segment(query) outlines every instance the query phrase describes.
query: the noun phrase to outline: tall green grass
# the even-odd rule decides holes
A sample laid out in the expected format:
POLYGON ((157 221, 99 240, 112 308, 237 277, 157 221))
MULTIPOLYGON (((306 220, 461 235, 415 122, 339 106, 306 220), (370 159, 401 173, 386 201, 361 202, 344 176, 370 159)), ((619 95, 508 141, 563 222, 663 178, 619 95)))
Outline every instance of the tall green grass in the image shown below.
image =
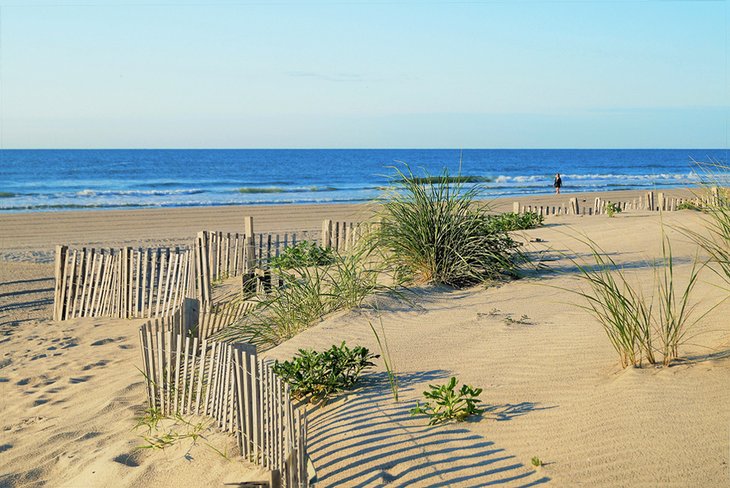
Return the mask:
POLYGON ((474 204, 483 189, 477 185, 466 189, 458 178, 451 177, 447 170, 437 177, 417 178, 407 165, 404 172, 396 167, 393 179, 395 186, 384 195, 377 225, 372 234, 373 246, 383 253, 384 261, 395 275, 417 283, 436 283, 458 286, 474 284, 514 271, 518 245, 506 233, 491 226, 487 206, 474 204))
POLYGON ((709 256, 710 262, 716 266, 710 266, 713 271, 730 285, 730 189, 721 186, 723 182, 730 180, 730 167, 715 161, 707 163, 697 163, 703 176, 702 188, 700 197, 709 201, 708 205, 702 207, 705 217, 704 222, 705 232, 699 232, 684 228, 679 229, 697 243, 709 256), (718 188, 718 194, 713 193, 712 188, 718 188))
POLYGON ((269 294, 261 298, 261 303, 256 309, 237 322, 223 329, 217 337, 224 340, 248 342, 264 348, 269 348, 279 344, 296 335, 319 321, 326 315, 336 311, 360 306, 365 298, 373 294, 389 290, 387 286, 378 283, 379 270, 368 258, 368 250, 357 250, 347 255, 334 254, 331 262, 321 266, 305 266, 293 263, 287 270, 279 269, 275 271, 283 281, 282 286, 274 287, 269 294))
POLYGON ((662 235, 662 258, 653 263, 654 275, 651 296, 645 296, 639 284, 635 283, 597 244, 589 239, 578 239, 589 247, 594 265, 575 263, 579 270, 581 278, 588 284, 588 290, 571 291, 583 297, 585 301, 580 307, 590 312, 602 326, 618 355, 622 367, 633 366, 641 368, 643 361, 656 365, 660 358, 663 365, 667 366, 680 357, 680 348, 688 339, 688 332, 708 311, 697 318, 691 303, 691 296, 698 279, 701 267, 695 259, 686 282, 679 287, 675 275, 675 264, 669 239, 662 235))

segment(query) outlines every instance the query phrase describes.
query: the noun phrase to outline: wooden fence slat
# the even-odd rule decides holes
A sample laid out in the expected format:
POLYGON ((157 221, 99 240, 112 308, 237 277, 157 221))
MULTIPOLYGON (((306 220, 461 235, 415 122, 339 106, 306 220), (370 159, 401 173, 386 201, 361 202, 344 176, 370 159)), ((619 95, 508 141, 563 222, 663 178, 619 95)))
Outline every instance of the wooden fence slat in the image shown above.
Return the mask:
POLYGON ((53 320, 58 321, 63 320, 65 297, 66 271, 66 263, 68 247, 59 245, 56 248, 54 267, 55 280, 54 303, 54 311, 53 320))

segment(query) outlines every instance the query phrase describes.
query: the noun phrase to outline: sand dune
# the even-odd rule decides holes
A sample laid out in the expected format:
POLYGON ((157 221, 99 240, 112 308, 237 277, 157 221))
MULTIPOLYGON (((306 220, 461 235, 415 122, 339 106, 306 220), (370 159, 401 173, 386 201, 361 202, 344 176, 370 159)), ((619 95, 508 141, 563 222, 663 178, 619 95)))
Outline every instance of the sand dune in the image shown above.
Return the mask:
MULTIPOLYGON (((555 273, 540 270, 519 281, 458 291, 438 288, 416 289, 411 304, 385 299, 379 301, 380 314, 369 308, 337 314, 266 354, 287 359, 300 347, 321 349, 342 341, 378 349, 367 321, 383 325, 399 375, 401 402, 393 402, 381 362, 357 390, 311 412, 310 451, 322 486, 532 486, 728 486, 730 446, 730 301, 725 301, 698 325, 681 364, 667 368, 621 369, 605 334, 593 318, 573 305, 578 298, 561 289, 580 285, 561 252, 586 253, 573 236, 582 232, 594 238, 648 288, 653 273, 645 264, 660 251, 661 223, 659 215, 636 213, 615 217, 551 217, 545 227, 522 234, 525 241, 539 237, 543 242, 528 245, 555 273), (454 374, 462 382, 483 387, 487 414, 470 422, 433 427, 408 412, 429 383, 442 383, 454 374), (536 470, 529 462, 536 455, 546 464, 536 470)), ((52 265, 30 262, 35 253, 49 253, 55 242, 90 243, 183 241, 202 227, 236 230, 240 209, 194 209, 124 212, 125 220, 109 219, 113 212, 81 213, 55 218, 40 215, 0 216, 0 250, 15 261, 0 261, 0 409, 2 436, 0 443, 0 486, 215 486, 264 476, 239 461, 228 461, 204 443, 183 443, 164 451, 134 449, 144 442, 133 426, 145 407, 144 384, 138 366, 137 321, 86 319, 55 323, 51 321, 52 265)), ((360 211, 361 207, 318 207, 316 216, 298 207, 262 208, 257 218, 262 230, 317 228, 323 217, 338 218, 360 211)), ((663 215, 664 225, 674 245, 679 280, 686 277, 696 248, 670 226, 701 227, 700 214, 684 211, 663 215)), ((711 273, 705 273, 695 295, 699 311, 728 297, 711 273)), ((230 437, 206 429, 206 442, 221 451, 234 445, 230 437)))

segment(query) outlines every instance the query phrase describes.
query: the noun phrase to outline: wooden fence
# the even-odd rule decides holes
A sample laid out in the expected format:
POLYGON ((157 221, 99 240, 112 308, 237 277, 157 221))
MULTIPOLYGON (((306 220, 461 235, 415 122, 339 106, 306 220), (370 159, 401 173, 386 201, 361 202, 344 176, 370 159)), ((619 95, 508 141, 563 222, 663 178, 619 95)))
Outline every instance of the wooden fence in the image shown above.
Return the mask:
POLYGON ((363 222, 355 222, 333 221, 328 219, 323 221, 322 228, 321 246, 324 248, 330 248, 338 252, 343 253, 352 249, 357 241, 369 230, 368 224, 363 222))
POLYGON ((229 325, 236 322, 256 307, 257 303, 253 301, 236 300, 223 303, 213 304, 200 310, 197 326, 197 337, 204 339, 208 338, 220 331, 229 325))
POLYGON ((682 204, 690 204, 699 207, 715 204, 720 200, 719 188, 711 188, 707 196, 701 197, 687 198, 667 197, 664 192, 656 192, 650 191, 640 197, 629 200, 615 201, 599 197, 595 198, 592 206, 580 206, 577 198, 570 198, 567 204, 555 205, 522 205, 518 202, 513 202, 513 213, 533 212, 543 216, 554 215, 600 215, 605 214, 607 205, 616 204, 621 211, 633 210, 656 211, 677 211, 682 204))
POLYGON ((307 467, 307 427, 306 416, 293 406, 289 388, 272 370, 269 364, 257 357, 255 346, 247 344, 232 344, 206 340, 184 334, 187 326, 174 317, 154 319, 147 322, 139 329, 143 368, 147 382, 148 401, 151 408, 158 408, 164 414, 189 414, 210 416, 221 430, 236 434, 241 455, 253 462, 277 474, 285 487, 307 487, 309 482, 307 467))
POLYGON ((187 249, 133 249, 128 247, 119 249, 70 249, 66 246, 57 246, 55 260, 54 320, 63 320, 79 317, 101 316, 122 318, 141 317, 159 317, 171 314, 182 302, 184 298, 194 294, 194 265, 191 252, 187 249))

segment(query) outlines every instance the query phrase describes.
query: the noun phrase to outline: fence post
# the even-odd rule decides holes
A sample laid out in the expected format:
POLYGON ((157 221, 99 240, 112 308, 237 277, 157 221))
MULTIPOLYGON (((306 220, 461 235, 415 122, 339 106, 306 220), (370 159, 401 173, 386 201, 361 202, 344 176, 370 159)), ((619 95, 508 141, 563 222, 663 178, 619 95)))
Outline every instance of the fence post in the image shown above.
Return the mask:
POLYGON ((209 247, 207 231, 200 231, 197 236, 195 249, 196 255, 197 276, 198 286, 198 298, 201 307, 209 306, 211 294, 210 284, 210 275, 208 255, 209 254, 208 245, 209 247))
POLYGON ((580 210, 579 205, 577 198, 574 197, 569 199, 570 210, 572 214, 578 215, 580 214, 580 210))
POLYGON ((513 213, 515 214, 519 214, 520 207, 519 202, 515 201, 514 203, 513 201, 513 213))
POLYGON ((56 245, 54 269, 55 275, 55 286, 54 301, 53 320, 60 321, 63 317, 64 294, 65 264, 68 248, 67 246, 56 245))
POLYGON ((666 210, 665 205, 665 196, 664 192, 658 192, 657 199, 657 205, 659 210, 662 211, 666 210))
POLYGON ((646 195, 647 203, 647 209, 651 211, 655 211, 656 209, 655 205, 654 192, 652 191, 648 191, 646 195))
POLYGON ((332 229, 332 221, 328 219, 323 221, 322 228, 322 248, 326 249, 331 247, 332 241, 331 243, 332 229))

